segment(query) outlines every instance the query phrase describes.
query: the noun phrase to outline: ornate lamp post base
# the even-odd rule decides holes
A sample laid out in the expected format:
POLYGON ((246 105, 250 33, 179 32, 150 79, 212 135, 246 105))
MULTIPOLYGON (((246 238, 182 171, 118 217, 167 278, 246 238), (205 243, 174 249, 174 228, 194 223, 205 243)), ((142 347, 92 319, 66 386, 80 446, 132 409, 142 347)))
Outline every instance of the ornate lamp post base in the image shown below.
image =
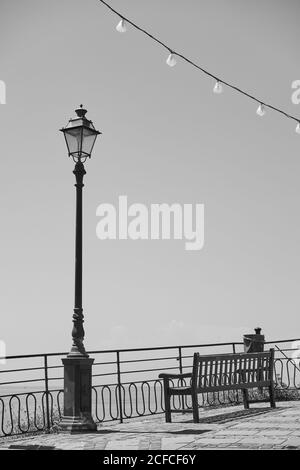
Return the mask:
POLYGON ((59 424, 60 430, 68 432, 92 432, 97 430, 97 426, 92 417, 91 413, 92 397, 92 366, 94 359, 82 356, 69 356, 66 358, 62 359, 64 367, 64 413, 59 424))

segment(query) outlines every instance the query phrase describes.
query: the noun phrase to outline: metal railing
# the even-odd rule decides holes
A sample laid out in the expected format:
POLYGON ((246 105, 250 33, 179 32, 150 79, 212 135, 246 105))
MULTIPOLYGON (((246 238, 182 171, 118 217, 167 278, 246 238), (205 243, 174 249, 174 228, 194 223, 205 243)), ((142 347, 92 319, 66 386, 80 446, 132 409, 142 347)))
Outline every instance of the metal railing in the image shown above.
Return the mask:
MULTIPOLYGON (((164 413, 162 382, 158 379, 158 373, 166 371, 180 373, 191 369, 193 353, 198 351, 202 354, 231 353, 243 351, 243 342, 228 342, 194 345, 181 345, 162 347, 91 351, 88 352, 94 358, 92 395, 93 415, 96 422, 111 421, 117 420, 121 423, 127 419, 164 413)), ((68 353, 41 354, 8 356, 5 365, 0 366, 0 436, 32 432, 53 430, 62 415, 63 403, 63 367, 60 360, 68 353)), ((265 348, 280 345, 275 361, 277 399, 300 399, 300 370, 296 367, 292 357, 287 356, 293 349, 284 346, 300 340, 293 339, 267 342, 265 348)), ((199 399, 200 406, 215 406, 241 403, 240 393, 232 391, 203 394, 199 399)), ((192 407, 188 397, 173 397, 173 407, 187 411, 192 407)))

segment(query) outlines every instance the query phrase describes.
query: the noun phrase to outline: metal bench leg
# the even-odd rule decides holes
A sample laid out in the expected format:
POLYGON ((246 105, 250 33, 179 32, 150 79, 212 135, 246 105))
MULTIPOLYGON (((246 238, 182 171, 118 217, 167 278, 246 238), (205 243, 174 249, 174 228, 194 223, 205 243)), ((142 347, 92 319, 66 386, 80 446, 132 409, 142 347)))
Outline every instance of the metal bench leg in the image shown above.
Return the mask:
POLYGON ((199 413, 198 402, 198 398, 197 393, 193 393, 192 391, 192 399, 193 415, 193 419, 194 423, 199 423, 199 413))
POLYGON ((249 397, 248 390, 246 389, 242 389, 243 397, 244 407, 245 409, 249 409, 249 397))
POLYGON ((270 404, 272 408, 276 408, 275 398, 274 387, 272 383, 269 387, 270 404))
POLYGON ((171 421, 171 403, 170 405, 171 397, 169 391, 169 380, 165 378, 164 378, 163 382, 164 386, 164 393, 165 411, 165 418, 166 422, 170 423, 171 421))

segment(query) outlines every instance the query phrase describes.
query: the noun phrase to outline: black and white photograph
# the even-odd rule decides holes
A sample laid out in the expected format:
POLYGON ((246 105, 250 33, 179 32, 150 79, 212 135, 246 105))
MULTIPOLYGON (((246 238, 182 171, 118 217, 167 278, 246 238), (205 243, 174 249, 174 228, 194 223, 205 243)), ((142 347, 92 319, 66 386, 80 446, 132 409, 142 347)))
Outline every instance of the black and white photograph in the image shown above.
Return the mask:
POLYGON ((47 450, 49 455, 78 455, 78 462, 89 459, 98 465, 119 465, 129 468, 144 465, 200 466, 203 451, 300 451, 300 133, 299 0, 0 0, 0 143, 1 165, 0 206, 0 276, 1 308, 0 339, 0 451, 12 451, 9 455, 23 455, 23 451, 47 450))

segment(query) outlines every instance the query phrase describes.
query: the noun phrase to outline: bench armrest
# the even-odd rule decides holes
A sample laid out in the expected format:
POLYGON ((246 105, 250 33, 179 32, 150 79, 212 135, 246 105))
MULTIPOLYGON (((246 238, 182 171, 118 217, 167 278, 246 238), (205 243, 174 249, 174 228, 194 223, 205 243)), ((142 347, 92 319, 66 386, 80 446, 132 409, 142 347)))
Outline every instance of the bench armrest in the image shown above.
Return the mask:
POLYGON ((177 379, 186 378, 190 378, 192 377, 192 373, 175 374, 161 373, 160 375, 159 373, 159 378, 166 379, 177 379))

